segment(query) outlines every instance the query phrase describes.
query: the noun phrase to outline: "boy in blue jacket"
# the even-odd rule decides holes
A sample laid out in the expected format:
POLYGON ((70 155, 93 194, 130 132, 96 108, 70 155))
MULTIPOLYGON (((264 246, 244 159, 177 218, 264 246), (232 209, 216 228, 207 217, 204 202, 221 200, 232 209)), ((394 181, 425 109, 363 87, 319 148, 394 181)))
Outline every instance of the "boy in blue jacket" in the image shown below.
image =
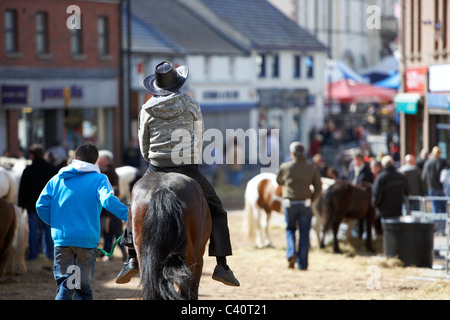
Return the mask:
POLYGON ((122 204, 114 194, 113 188, 105 175, 100 173, 99 169, 95 164, 98 157, 98 149, 92 144, 87 143, 79 146, 75 152, 75 158, 69 166, 63 168, 50 180, 42 191, 36 203, 37 213, 42 220, 51 226, 51 232, 54 243, 54 277, 58 284, 56 300, 71 300, 75 294, 75 299, 92 300, 92 292, 90 285, 94 271, 96 259, 96 248, 100 238, 100 217, 101 209, 105 208, 122 220, 127 221, 128 207, 122 204))

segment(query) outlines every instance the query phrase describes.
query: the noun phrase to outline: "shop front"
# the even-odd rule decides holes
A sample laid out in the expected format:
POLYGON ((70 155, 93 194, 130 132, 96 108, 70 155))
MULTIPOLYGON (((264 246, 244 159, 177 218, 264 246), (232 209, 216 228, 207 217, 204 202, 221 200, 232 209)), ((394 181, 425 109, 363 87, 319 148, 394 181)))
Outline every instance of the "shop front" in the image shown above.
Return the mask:
POLYGON ((431 147, 436 145, 440 147, 442 151, 442 157, 446 159, 450 159, 450 132, 450 64, 444 64, 442 65, 433 65, 429 67, 429 91, 427 94, 427 98, 430 126, 430 139, 431 147))
POLYGON ((259 101, 259 126, 262 127, 266 126, 268 129, 273 128, 279 129, 280 141, 279 140, 280 150, 280 161, 286 161, 290 158, 289 147, 290 143, 294 141, 303 141, 305 144, 308 140, 308 136, 311 125, 308 121, 307 107, 315 102, 307 89, 267 89, 258 89, 259 101))
POLYGON ((423 147, 428 148, 428 134, 426 133, 428 124, 427 112, 425 109, 425 97, 427 76, 428 68, 410 68, 405 71, 404 93, 400 93, 394 98, 395 108, 400 115, 401 119, 400 124, 400 135, 401 157, 403 159, 405 155, 410 153, 418 155, 423 147))
POLYGON ((91 141, 99 147, 114 150, 114 114, 118 104, 118 83, 116 79, 78 79, 74 80, 66 79, 31 79, 27 80, 2 81, 0 85, 2 96, 0 112, 5 115, 6 123, 0 123, 0 130, 6 134, 8 141, 1 141, 3 152, 9 152, 18 147, 25 151, 32 143, 41 143, 46 149, 56 145, 62 146, 67 150, 75 149, 82 142, 91 141))

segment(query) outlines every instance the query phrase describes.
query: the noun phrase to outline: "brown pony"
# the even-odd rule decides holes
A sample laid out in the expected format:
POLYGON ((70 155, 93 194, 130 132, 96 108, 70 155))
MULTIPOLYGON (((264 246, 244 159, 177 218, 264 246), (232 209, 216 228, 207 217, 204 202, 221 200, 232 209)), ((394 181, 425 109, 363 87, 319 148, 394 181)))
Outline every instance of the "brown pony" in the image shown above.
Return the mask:
POLYGON ((7 263, 8 263, 12 253, 12 245, 14 237, 16 226, 16 215, 15 210, 13 205, 4 199, 0 198, 0 256, 0 279, 2 276, 5 268, 7 263))
POLYGON ((133 238, 140 268, 141 283, 143 298, 157 300, 198 299, 198 289, 203 266, 203 258, 205 247, 211 232, 211 218, 208 205, 204 198, 200 185, 194 180, 184 175, 176 173, 152 173, 144 176, 136 182, 132 190, 129 219, 133 234, 133 238))
POLYGON ((371 241, 372 227, 375 217, 375 211, 371 204, 371 184, 354 185, 347 181, 337 181, 328 188, 320 201, 324 203, 318 204, 321 208, 320 212, 323 220, 323 234, 320 247, 324 248, 324 242, 325 234, 331 227, 334 237, 333 249, 335 253, 340 253, 337 237, 339 226, 343 218, 354 219, 358 219, 360 223, 359 233, 359 237, 362 238, 364 219, 366 222, 366 228, 367 232, 366 241, 366 247, 368 251, 374 252, 371 241))

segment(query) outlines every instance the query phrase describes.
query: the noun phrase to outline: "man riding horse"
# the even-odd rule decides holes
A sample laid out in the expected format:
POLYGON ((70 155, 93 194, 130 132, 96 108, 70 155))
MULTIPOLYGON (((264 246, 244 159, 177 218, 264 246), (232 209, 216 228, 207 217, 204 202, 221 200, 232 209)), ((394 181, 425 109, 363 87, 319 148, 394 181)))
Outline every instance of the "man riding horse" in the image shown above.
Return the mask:
MULTIPOLYGON (((156 66, 155 73, 144 79, 143 83, 146 90, 154 95, 143 105, 139 117, 139 135, 140 149, 143 156, 150 164, 146 174, 157 172, 175 172, 183 174, 192 178, 200 184, 211 212, 212 222, 212 230, 210 238, 209 255, 216 256, 217 263, 212 278, 227 285, 240 286, 239 282, 227 264, 226 257, 232 254, 230 238, 227 220, 227 213, 223 208, 222 204, 213 187, 203 174, 198 169, 199 156, 202 151, 203 137, 203 126, 202 113, 198 103, 187 94, 180 90, 188 77, 188 66, 181 66, 175 69, 169 61, 164 61, 156 66), (179 152, 173 152, 181 141, 172 139, 172 133, 176 130, 183 130, 189 135, 190 145, 186 145, 181 158, 179 152), (173 157, 177 157, 175 162, 173 157)), ((122 245, 128 246, 128 259, 124 264, 116 280, 117 283, 126 283, 130 281, 131 277, 138 273, 139 269, 130 226, 128 221, 121 241, 122 245)))

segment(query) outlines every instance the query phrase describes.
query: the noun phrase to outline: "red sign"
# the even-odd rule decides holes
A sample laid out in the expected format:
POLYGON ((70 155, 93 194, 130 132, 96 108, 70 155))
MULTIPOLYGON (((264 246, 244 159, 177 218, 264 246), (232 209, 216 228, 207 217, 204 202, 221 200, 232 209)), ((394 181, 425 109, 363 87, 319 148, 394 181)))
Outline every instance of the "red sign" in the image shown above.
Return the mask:
POLYGON ((419 93, 423 94, 425 89, 425 81, 426 77, 425 77, 428 70, 427 68, 412 68, 406 70, 405 81, 406 79, 405 90, 406 92, 419 93))

